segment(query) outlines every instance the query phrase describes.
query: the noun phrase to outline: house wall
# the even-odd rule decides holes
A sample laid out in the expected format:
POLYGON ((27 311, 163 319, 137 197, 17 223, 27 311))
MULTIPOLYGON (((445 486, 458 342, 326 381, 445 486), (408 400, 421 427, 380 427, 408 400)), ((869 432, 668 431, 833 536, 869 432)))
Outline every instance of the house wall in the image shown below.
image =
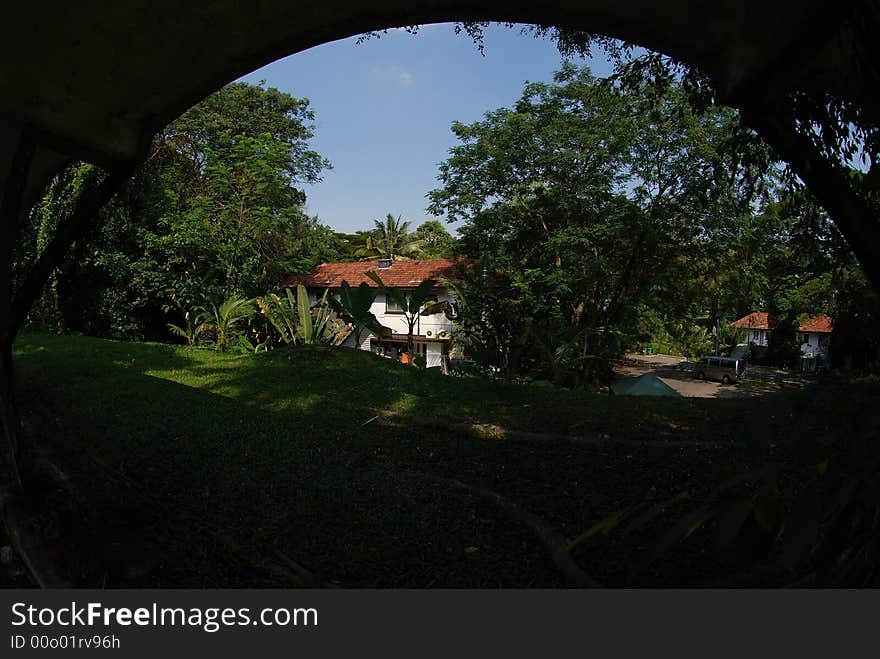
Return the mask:
MULTIPOLYGON (((401 313, 388 313, 385 293, 380 292, 371 307, 371 311, 382 325, 389 327, 395 334, 407 334, 408 328, 405 316, 401 313)), ((415 335, 436 337, 444 331, 446 336, 439 338, 448 338, 452 333, 454 326, 444 313, 427 316, 418 316, 414 330, 415 335)), ((369 350, 370 346, 370 339, 373 335, 365 329, 362 333, 360 349, 369 350)), ((309 294, 310 303, 315 304, 323 295, 323 290, 311 290, 309 294)), ((438 302, 453 299, 445 289, 440 289, 437 294, 438 302)), ((354 337, 352 333, 342 345, 349 347, 354 347, 354 337)))
POLYGON ((352 348, 357 347, 362 350, 370 350, 370 339, 374 336, 369 330, 365 329, 361 333, 360 342, 360 346, 355 346, 355 336, 353 331, 341 345, 344 347, 348 347, 352 348))
MULTIPOLYGON (((381 324, 392 329, 393 333, 406 334, 408 330, 405 316, 401 313, 388 313, 385 295, 380 292, 371 308, 372 312, 381 324)), ((451 333, 453 329, 453 323, 441 313, 428 316, 418 316, 413 334, 427 336, 430 331, 430 336, 435 337, 441 332, 451 333)), ((439 290, 437 297, 438 301, 450 300, 450 297, 445 290, 439 290)))
POLYGON ((766 347, 769 343, 769 331, 762 329, 749 329, 748 331, 747 342, 752 343, 758 346, 766 347))
POLYGON ((830 335, 815 333, 806 333, 803 343, 801 345, 801 352, 804 356, 809 358, 816 357, 828 358, 828 341, 823 341, 822 338, 830 335))

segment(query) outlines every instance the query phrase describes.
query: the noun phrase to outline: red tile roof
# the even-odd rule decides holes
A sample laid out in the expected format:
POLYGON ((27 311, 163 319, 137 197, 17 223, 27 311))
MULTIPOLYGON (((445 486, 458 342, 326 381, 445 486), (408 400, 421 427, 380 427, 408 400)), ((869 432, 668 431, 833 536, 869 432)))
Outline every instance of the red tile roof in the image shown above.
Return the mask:
POLYGON ((376 283, 366 276, 367 272, 376 271, 386 285, 409 288, 417 287, 423 280, 444 278, 452 280, 459 279, 459 267, 473 267, 474 261, 463 259, 425 259, 423 260, 395 260, 389 268, 380 269, 377 261, 369 261, 342 263, 324 263, 316 266, 309 274, 291 276, 284 286, 291 287, 301 284, 307 287, 326 288, 338 288, 343 280, 355 287, 365 282, 372 287, 377 287, 376 283))
POLYGON ((769 330, 769 324, 768 313, 764 312, 754 312, 730 324, 732 327, 769 330))
POLYGON ((833 321, 828 315, 820 315, 808 319, 801 323, 798 329, 803 332, 820 333, 831 333, 833 330, 833 321))
MULTIPOLYGON (((831 333, 833 330, 833 321, 828 315, 819 315, 807 319, 800 323, 798 330, 802 332, 815 333, 831 333)), ((763 330, 770 330, 768 313, 764 312, 755 312, 737 320, 730 325, 733 327, 763 330)))

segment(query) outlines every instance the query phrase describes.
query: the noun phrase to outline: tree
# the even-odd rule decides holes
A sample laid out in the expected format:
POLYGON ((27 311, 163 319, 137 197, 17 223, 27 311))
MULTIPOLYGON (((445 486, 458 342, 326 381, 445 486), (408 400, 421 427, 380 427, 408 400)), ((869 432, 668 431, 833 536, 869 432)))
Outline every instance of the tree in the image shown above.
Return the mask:
MULTIPOLYGON (((591 57, 595 48, 602 51, 616 64, 613 79, 625 87, 650 87, 655 94, 662 95, 672 86, 682 85, 689 106, 697 115, 724 105, 737 109, 738 128, 729 141, 728 150, 745 167, 759 173, 770 165, 767 148, 773 149, 771 158, 782 160, 806 185, 846 239, 874 288, 880 291, 880 261, 874 253, 880 239, 878 168, 880 161, 880 141, 876 139, 879 115, 863 97, 854 98, 838 91, 803 85, 804 77, 787 79, 769 67, 753 79, 740 80, 737 84, 723 83, 698 67, 660 53, 648 51, 635 44, 579 29, 542 25, 520 27, 523 32, 554 40, 563 57, 591 57), (870 168, 866 176, 856 170, 855 165, 870 168), (763 141, 754 140, 755 132, 763 141)), ((869 2, 851 7, 845 19, 857 33, 868 34, 877 21, 876 8, 869 2)), ((465 33, 483 50, 483 32, 489 21, 469 21, 456 24, 456 31, 465 33)), ((874 70, 874 52, 867 48, 858 48, 852 56, 866 70, 874 70)), ((807 9, 807 15, 814 24, 821 24, 823 17, 815 13, 822 9, 807 9)), ((419 26, 411 26, 407 29, 415 35, 419 26)))
POLYGON ((413 233, 413 237, 421 246, 420 252, 422 257, 431 259, 440 258, 452 258, 457 241, 443 226, 438 220, 429 220, 422 223, 413 233))
MULTIPOLYGON (((696 315, 673 294, 671 304, 663 294, 669 283, 682 288, 693 279, 691 255, 699 256, 718 232, 714 229, 733 207, 749 208, 750 194, 741 186, 745 173, 730 160, 725 145, 736 123, 728 111, 694 115, 675 86, 662 96, 598 82, 587 69, 566 65, 551 84, 529 83, 513 107, 494 110, 472 125, 452 124, 459 141, 440 168, 441 187, 429 193, 432 213, 465 222, 461 228, 460 251, 483 260, 494 271, 487 281, 505 281, 509 294, 497 287, 483 306, 472 303, 481 295, 476 281, 465 294, 472 299, 471 308, 483 308, 468 326, 475 331, 487 316, 512 327, 523 324, 529 328, 530 341, 516 361, 519 368, 568 385, 593 385, 610 377, 610 363, 638 337, 640 309, 659 305, 696 315), (516 308, 522 319, 512 323, 508 310, 516 308)), ((511 342, 482 328, 478 333, 512 356, 511 342)), ((507 371, 511 358, 498 356, 507 371)))
MULTIPOLYGON (((53 295, 42 308, 48 311, 54 306, 64 328, 118 338, 164 338, 168 321, 165 308, 173 295, 188 307, 231 296, 251 297, 277 285, 290 273, 308 271, 315 263, 336 257, 333 232, 303 212, 305 197, 300 185, 316 182, 329 163, 308 147, 314 116, 306 101, 264 86, 237 83, 227 86, 189 110, 154 139, 150 158, 140 166, 126 190, 100 212, 99 229, 82 235, 61 266, 53 295)), ((67 212, 77 193, 76 167, 58 177, 37 212, 36 227, 51 214, 56 218, 67 212)), ((35 251, 21 254, 22 267, 33 258, 35 251)))
POLYGON ((408 258, 419 254, 422 245, 420 240, 410 234, 409 229, 411 223, 407 221, 402 221, 400 215, 396 220, 392 214, 388 214, 384 223, 374 219, 374 230, 366 237, 366 245, 360 253, 361 256, 384 258, 394 260, 400 258, 408 258))
POLYGON ((183 229, 185 234, 177 239, 184 242, 197 240, 204 254, 209 250, 217 270, 215 284, 222 284, 224 294, 242 294, 276 283, 289 272, 285 262, 294 245, 296 227, 304 221, 301 205, 303 195, 292 186, 284 168, 289 149, 288 145, 276 141, 267 133, 254 137, 226 134, 220 136, 218 149, 208 148, 206 156, 206 190, 192 201, 192 207, 184 217, 169 227, 172 231, 183 229))
POLYGON ((494 379, 511 380, 519 374, 531 343, 530 330, 531 307, 535 300, 521 294, 522 289, 518 288, 514 270, 497 266, 490 256, 484 256, 475 269, 465 269, 457 283, 449 282, 457 297, 458 315, 455 321, 457 330, 453 335, 454 344, 475 363, 482 374, 494 379))

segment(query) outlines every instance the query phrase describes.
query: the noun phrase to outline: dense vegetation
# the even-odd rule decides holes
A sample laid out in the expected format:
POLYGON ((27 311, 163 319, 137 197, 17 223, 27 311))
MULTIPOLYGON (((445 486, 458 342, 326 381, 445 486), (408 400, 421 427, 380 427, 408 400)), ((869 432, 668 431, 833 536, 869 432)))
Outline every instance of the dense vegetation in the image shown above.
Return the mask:
MULTIPOLYGON (((695 111, 682 84, 670 83, 662 90, 595 79, 587 69, 566 65, 551 84, 529 83, 514 106, 491 111, 479 122, 451 127, 460 142, 440 168, 441 187, 430 193, 432 212, 464 221, 458 250, 481 261, 481 266, 462 282, 464 345, 485 371, 509 378, 525 374, 545 376, 562 385, 588 385, 608 379, 611 361, 639 342, 658 344, 668 351, 692 356, 713 351, 713 334, 723 331, 722 346, 745 338, 726 330, 730 322, 755 310, 769 310, 775 328, 777 362, 788 365, 799 351, 794 332, 784 334, 782 327, 797 327, 798 317, 827 313, 853 324, 847 335, 877 336, 879 305, 850 251, 824 212, 797 182, 785 177, 759 138, 743 129, 734 111, 713 107, 695 111)), ((876 346, 858 349, 862 362, 876 359, 876 346)), ((842 359, 854 351, 840 341, 835 354, 842 359)))
MULTIPOLYGON (((587 69, 567 63, 551 83, 529 83, 513 107, 489 111, 481 121, 451 127, 460 141, 440 168, 440 187, 429 193, 430 210, 448 220, 464 220, 457 240, 436 220, 417 226, 393 214, 354 234, 339 234, 304 212, 303 182, 316 182, 329 163, 308 147, 314 116, 307 102, 270 88, 236 83, 202 101, 155 138, 151 154, 124 192, 101 212, 100 228, 77 241, 29 318, 32 327, 130 339, 168 340, 172 334, 189 342, 200 335, 219 347, 264 348, 286 343, 265 315, 266 304, 245 304, 228 337, 219 337, 220 313, 234 302, 278 297, 285 277, 327 260, 467 256, 481 262, 460 284, 459 346, 484 373, 508 379, 538 378, 569 386, 591 386, 608 380, 612 360, 639 344, 693 357, 744 338, 726 328, 731 321, 755 310, 769 310, 775 327, 796 327, 799 316, 829 313, 840 323, 833 354, 840 365, 868 366, 876 357, 880 305, 840 235, 809 194, 781 170, 756 135, 743 130, 734 111, 712 107, 695 110, 683 85, 671 83, 662 88, 595 79, 587 69)), ((98 176, 92 165, 75 165, 57 178, 32 216, 29 241, 18 256, 21 272, 37 257, 53 229, 98 176)), ((782 365, 798 354, 794 332, 779 331, 772 355, 782 365)))

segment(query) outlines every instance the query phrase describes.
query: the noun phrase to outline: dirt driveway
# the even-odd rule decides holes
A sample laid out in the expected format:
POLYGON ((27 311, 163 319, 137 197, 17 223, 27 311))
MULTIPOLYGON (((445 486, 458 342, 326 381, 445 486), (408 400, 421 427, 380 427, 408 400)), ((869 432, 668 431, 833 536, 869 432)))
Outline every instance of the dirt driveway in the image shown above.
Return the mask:
POLYGON ((711 398, 725 398, 750 397, 778 390, 780 385, 771 381, 743 381, 737 384, 726 385, 718 382, 697 379, 692 371, 686 368, 687 360, 677 356, 628 354, 615 368, 615 382, 636 378, 648 372, 652 372, 664 382, 686 397, 711 398))

